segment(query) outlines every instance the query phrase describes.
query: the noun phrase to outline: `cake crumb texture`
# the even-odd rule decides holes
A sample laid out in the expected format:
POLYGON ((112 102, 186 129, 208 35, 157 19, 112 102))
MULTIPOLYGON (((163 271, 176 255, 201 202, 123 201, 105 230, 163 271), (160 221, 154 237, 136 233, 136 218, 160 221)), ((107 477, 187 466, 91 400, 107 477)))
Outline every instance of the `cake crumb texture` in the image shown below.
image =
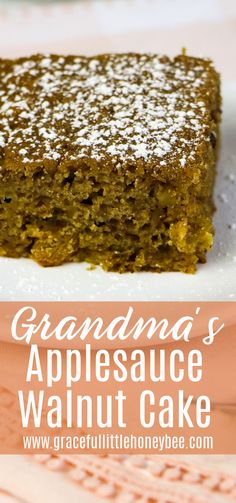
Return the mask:
POLYGON ((44 266, 58 265, 68 261, 85 261, 119 272, 147 270, 157 271, 170 270, 194 272, 198 261, 203 262, 213 240, 212 215, 213 208, 212 194, 218 145, 221 99, 219 77, 210 60, 195 58, 184 55, 171 59, 165 56, 132 53, 103 55, 89 58, 78 56, 37 55, 16 60, 0 60, 0 254, 4 256, 31 257, 44 266))

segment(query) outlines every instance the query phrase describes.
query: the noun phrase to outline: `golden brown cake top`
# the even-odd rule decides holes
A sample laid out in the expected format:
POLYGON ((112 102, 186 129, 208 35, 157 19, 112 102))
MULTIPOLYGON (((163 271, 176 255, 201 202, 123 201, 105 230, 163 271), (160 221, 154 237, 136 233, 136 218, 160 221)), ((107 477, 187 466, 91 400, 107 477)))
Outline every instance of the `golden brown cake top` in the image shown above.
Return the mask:
POLYGON ((45 159, 53 161, 57 164, 63 160, 74 160, 85 157, 98 161, 110 159, 115 163, 123 162, 134 163, 140 159, 164 167, 168 165, 184 167, 187 161, 193 161, 204 145, 209 143, 212 119, 211 112, 215 105, 218 86, 218 76, 209 60, 197 59, 182 55, 172 59, 162 56, 146 54, 141 55, 131 54, 104 55, 89 58, 77 56, 50 56, 40 55, 14 60, 0 60, 0 163, 13 157, 24 164, 45 159))

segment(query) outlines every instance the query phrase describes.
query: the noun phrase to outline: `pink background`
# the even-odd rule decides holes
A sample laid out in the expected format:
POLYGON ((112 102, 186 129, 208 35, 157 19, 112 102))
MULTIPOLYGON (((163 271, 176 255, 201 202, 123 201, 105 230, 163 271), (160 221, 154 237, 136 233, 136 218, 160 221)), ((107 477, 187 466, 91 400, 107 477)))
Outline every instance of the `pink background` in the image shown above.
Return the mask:
POLYGON ((219 71, 223 72, 223 77, 228 80, 236 77, 235 53, 236 41, 236 2, 232 0, 123 0, 82 0, 75 2, 57 3, 8 1, 0 3, 0 55, 4 57, 8 56, 12 57, 41 51, 68 53, 77 53, 92 54, 101 52, 120 51, 147 51, 174 54, 180 52, 182 47, 186 47, 188 52, 194 55, 201 55, 210 57, 214 60, 219 71))

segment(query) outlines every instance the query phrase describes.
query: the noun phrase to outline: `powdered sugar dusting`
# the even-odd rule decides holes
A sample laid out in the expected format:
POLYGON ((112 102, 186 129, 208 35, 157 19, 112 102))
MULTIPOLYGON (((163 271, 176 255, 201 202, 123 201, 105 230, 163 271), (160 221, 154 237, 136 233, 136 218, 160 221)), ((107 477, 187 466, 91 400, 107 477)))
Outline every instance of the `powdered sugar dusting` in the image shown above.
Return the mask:
POLYGON ((145 55, 127 54, 91 58, 75 57, 37 56, 12 62, 0 61, 0 147, 4 149, 3 156, 10 150, 23 162, 39 162, 43 159, 49 159, 58 163, 63 159, 74 159, 88 157, 98 160, 111 157, 121 161, 151 160, 156 159, 163 167, 167 163, 176 162, 183 167, 194 158, 202 141, 209 142, 210 107, 208 94, 203 92, 204 88, 212 83, 211 63, 206 60, 182 57, 173 60, 155 55, 145 55))

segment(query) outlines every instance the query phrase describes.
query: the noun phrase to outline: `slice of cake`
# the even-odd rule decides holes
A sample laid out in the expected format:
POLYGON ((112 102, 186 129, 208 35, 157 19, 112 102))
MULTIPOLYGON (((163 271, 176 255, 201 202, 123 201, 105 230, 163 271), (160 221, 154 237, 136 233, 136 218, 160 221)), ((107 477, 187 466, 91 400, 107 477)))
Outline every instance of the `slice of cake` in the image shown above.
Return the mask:
POLYGON ((0 255, 12 257, 30 257, 44 266, 52 266, 71 261, 75 262, 84 261, 101 265, 104 269, 118 271, 175 271, 194 272, 198 261, 204 262, 206 253, 211 248, 213 239, 212 216, 212 194, 217 153, 221 101, 218 75, 209 60, 180 55, 173 59, 163 56, 132 53, 91 57, 41 55, 13 60, 0 60, 0 255))

